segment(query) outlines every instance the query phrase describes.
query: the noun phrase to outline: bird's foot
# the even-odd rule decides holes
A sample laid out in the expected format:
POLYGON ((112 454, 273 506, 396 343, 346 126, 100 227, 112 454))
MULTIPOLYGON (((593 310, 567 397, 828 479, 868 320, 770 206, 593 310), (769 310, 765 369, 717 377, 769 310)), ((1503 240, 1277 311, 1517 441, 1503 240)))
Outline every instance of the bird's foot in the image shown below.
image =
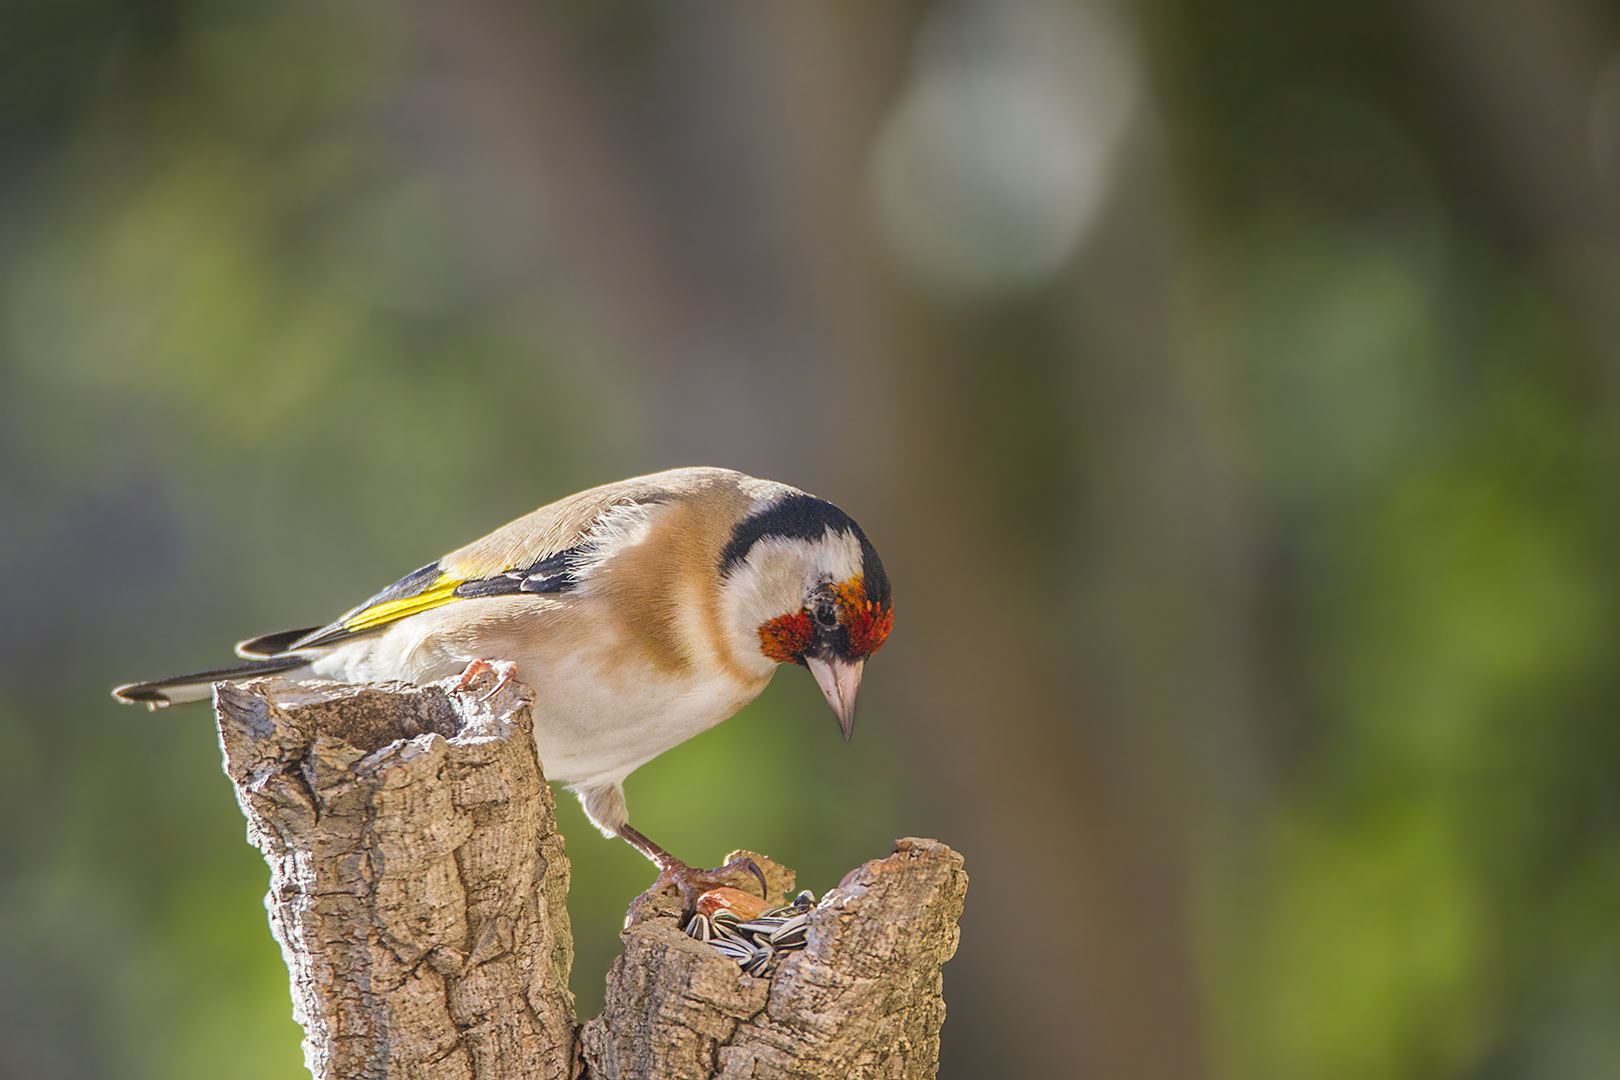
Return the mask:
POLYGON ((678 891, 687 918, 696 910, 698 899, 709 890, 724 887, 742 888, 745 884, 750 890, 756 880, 761 898, 768 896, 769 888, 764 871, 751 857, 734 852, 729 861, 721 867, 710 869, 694 868, 671 856, 659 860, 660 874, 648 892, 658 894, 673 886, 678 891))
POLYGON ((515 678, 516 665, 510 661, 475 659, 467 665, 452 692, 458 693, 466 691, 479 676, 486 674, 495 674, 497 678, 495 685, 477 699, 480 702, 488 701, 515 678))
POLYGON ((693 868, 675 857, 625 822, 616 830, 619 835, 659 867, 660 873, 653 885, 632 904, 628 917, 631 922, 638 921, 642 915, 660 907, 659 901, 672 886, 679 895, 682 907, 681 918, 682 926, 690 919, 701 896, 712 889, 729 886, 747 891, 757 882, 760 896, 768 899, 771 894, 770 881, 758 861, 741 851, 732 852, 724 866, 712 869, 693 868))

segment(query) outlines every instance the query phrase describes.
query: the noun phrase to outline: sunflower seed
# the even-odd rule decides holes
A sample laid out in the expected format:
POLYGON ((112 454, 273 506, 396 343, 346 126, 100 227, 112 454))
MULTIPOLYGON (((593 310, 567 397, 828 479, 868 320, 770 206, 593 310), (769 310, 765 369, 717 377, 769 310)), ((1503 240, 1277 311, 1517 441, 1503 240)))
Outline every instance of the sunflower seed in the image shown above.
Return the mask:
POLYGON ((740 964, 751 960, 755 955, 757 951, 752 945, 737 939, 727 938, 715 938, 708 943, 723 954, 736 961, 740 964))
POLYGON ((685 930, 688 935, 711 946, 737 963, 746 974, 757 977, 769 975, 776 970, 782 952, 804 948, 807 942, 809 913, 815 903, 813 894, 805 889, 790 905, 772 909, 746 922, 742 922, 734 911, 722 908, 710 916, 694 915, 685 930))
POLYGON ((779 950, 802 948, 807 943, 808 919, 806 915, 799 916, 786 920, 770 934, 769 939, 772 946, 779 950))
POLYGON ((761 918, 738 924, 735 929, 740 934, 752 937, 757 936, 769 936, 780 924, 780 920, 769 918, 761 918))

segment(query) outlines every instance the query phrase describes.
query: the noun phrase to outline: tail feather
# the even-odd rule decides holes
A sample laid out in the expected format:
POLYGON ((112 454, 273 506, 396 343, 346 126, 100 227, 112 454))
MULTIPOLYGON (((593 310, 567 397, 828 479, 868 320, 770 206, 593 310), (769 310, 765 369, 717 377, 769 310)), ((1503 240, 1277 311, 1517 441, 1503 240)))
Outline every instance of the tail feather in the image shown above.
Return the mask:
POLYGON ((253 661, 230 667, 176 676, 160 680, 123 685, 113 689, 113 696, 120 701, 130 703, 143 703, 154 709, 168 705, 208 699, 214 682, 254 678, 280 673, 307 666, 311 659, 304 655, 290 655, 253 661))
POLYGON ((321 626, 310 627, 264 635, 238 643, 235 647, 236 655, 250 659, 261 659, 275 657, 287 651, 297 641, 320 630, 321 626))

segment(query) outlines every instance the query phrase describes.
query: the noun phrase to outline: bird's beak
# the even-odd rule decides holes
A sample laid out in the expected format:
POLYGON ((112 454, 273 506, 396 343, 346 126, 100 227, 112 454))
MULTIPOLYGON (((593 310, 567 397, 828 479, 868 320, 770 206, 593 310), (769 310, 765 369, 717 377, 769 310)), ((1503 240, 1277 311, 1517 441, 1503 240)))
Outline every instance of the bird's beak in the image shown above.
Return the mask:
POLYGON ((850 662, 835 658, 806 657, 806 663, 836 715, 846 742, 851 738, 857 693, 865 660, 850 662))

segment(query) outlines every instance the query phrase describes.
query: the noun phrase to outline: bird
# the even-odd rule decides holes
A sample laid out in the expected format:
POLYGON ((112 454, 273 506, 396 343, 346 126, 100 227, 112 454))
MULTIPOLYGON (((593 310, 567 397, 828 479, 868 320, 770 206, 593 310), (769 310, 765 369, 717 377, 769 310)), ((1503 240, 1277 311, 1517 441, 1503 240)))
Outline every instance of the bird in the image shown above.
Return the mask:
POLYGON ((396 680, 421 685, 462 674, 460 686, 491 669, 532 689, 535 745, 548 778, 564 782, 603 835, 624 839, 660 868, 654 889, 675 885, 690 911, 697 895, 742 869, 765 881, 757 865, 743 856, 714 871, 689 867, 630 825, 623 784, 630 773, 663 752, 731 717, 761 693, 781 664, 807 667, 833 711, 846 741, 852 736, 856 699, 866 661, 883 645, 894 623, 891 585, 877 552, 858 524, 835 505, 791 486, 718 467, 685 467, 602 485, 545 505, 399 579, 330 623, 256 637, 236 644, 237 665, 114 688, 115 699, 157 707, 209 699, 216 681, 250 681, 271 675, 362 683, 396 680))

